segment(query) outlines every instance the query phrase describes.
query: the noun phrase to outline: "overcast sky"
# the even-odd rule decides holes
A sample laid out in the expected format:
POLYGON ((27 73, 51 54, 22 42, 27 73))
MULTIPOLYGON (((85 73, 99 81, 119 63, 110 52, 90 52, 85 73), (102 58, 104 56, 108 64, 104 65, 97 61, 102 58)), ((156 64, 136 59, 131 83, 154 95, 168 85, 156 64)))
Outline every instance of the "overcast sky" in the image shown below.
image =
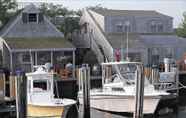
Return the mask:
POLYGON ((44 2, 58 4, 62 4, 67 8, 75 10, 84 8, 88 6, 94 6, 99 4, 104 7, 111 9, 115 9, 132 10, 155 10, 167 15, 172 16, 174 19, 174 27, 176 27, 182 22, 183 18, 183 12, 186 11, 186 0, 16 0, 19 2, 29 3, 30 2, 44 2))

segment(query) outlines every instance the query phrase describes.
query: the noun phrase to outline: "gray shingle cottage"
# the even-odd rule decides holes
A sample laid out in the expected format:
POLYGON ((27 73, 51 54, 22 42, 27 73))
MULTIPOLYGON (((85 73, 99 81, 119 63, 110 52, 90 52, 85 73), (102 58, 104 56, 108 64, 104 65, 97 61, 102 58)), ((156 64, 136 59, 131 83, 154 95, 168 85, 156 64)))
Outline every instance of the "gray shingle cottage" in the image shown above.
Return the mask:
POLYGON ((47 18, 47 17, 42 14, 38 8, 37 8, 32 4, 27 6, 18 14, 18 15, 5 26, 1 33, 1 47, 3 58, 3 66, 8 68, 13 72, 18 69, 21 69, 27 72, 32 70, 33 69, 33 65, 40 65, 49 62, 55 67, 62 68, 64 68, 66 63, 70 62, 74 64, 75 64, 75 49, 76 49, 70 42, 65 39, 63 33, 60 32, 47 18))
POLYGON ((99 62, 116 60, 116 52, 121 54, 121 59, 126 59, 127 55, 131 60, 136 61, 141 61, 145 64, 155 64, 163 62, 163 58, 168 57, 174 58, 176 59, 181 57, 186 50, 186 39, 176 36, 173 31, 173 18, 155 11, 133 10, 122 10, 100 9, 93 10, 85 9, 81 18, 80 23, 82 26, 86 26, 86 33, 81 33, 87 38, 83 38, 85 43, 87 43, 95 53, 99 62), (128 43, 128 48, 127 47, 127 41, 128 43))

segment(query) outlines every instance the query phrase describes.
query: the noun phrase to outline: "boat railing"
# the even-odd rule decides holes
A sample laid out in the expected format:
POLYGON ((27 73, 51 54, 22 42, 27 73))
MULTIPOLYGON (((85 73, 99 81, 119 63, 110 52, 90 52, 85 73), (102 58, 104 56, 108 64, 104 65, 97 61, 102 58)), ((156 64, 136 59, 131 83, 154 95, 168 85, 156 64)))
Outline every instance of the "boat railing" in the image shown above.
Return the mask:
POLYGON ((145 72, 146 79, 147 77, 150 83, 151 84, 155 86, 153 87, 157 90, 166 90, 164 91, 174 90, 178 89, 177 72, 175 67, 174 71, 168 72, 158 72, 160 71, 156 68, 146 68, 145 71, 145 72))

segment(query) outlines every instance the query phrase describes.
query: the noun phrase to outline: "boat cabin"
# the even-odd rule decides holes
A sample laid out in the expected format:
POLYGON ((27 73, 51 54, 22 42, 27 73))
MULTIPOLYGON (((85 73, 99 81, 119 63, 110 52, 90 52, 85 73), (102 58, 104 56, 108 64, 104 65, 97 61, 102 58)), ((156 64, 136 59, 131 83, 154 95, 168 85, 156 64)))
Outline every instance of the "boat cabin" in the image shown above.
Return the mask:
POLYGON ((47 72, 44 67, 40 66, 42 67, 38 67, 38 68, 35 72, 31 73, 28 73, 26 74, 27 78, 27 94, 28 104, 30 103, 34 104, 35 103, 45 103, 52 102, 50 101, 54 98, 54 94, 53 77, 53 73, 47 72))
POLYGON ((112 91, 126 91, 123 89, 123 85, 129 85, 133 84, 134 86, 135 82, 136 78, 137 78, 136 73, 137 75, 137 71, 141 71, 138 69, 142 64, 138 62, 110 62, 108 63, 102 63, 102 85, 104 89, 110 89, 112 91))

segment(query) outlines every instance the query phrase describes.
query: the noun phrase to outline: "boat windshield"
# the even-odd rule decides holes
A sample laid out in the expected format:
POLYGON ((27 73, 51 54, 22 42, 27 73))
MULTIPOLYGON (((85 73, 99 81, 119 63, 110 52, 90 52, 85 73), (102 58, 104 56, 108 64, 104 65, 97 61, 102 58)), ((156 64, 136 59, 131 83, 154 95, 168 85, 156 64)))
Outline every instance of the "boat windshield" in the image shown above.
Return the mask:
POLYGON ((33 83, 33 91, 36 92, 41 92, 48 91, 50 88, 50 84, 48 83, 51 83, 47 80, 34 80, 33 83))
POLYGON ((103 67, 103 71, 104 83, 108 84, 109 83, 117 83, 122 82, 132 84, 134 84, 135 80, 135 75, 137 68, 135 64, 116 64, 118 65, 113 64, 111 65, 106 65, 103 67))

